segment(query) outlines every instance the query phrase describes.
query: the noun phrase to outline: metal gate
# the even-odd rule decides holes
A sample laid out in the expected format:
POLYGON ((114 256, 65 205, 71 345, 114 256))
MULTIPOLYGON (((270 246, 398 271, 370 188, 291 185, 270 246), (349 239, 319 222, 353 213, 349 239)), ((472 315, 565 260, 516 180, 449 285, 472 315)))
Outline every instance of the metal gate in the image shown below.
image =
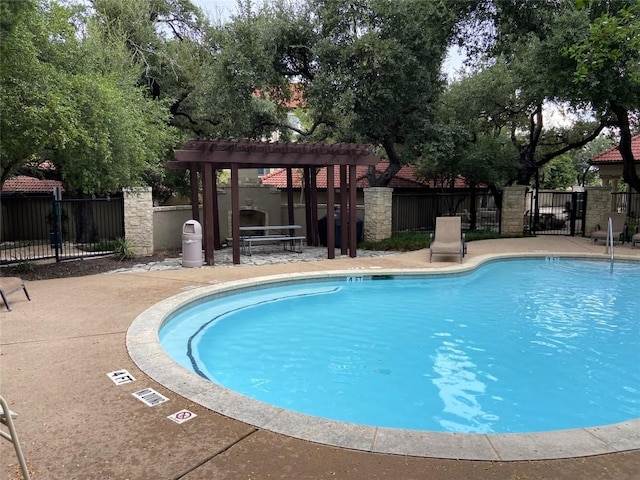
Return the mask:
POLYGON ((393 193, 392 208, 392 226, 393 232, 433 232, 435 227, 435 219, 439 216, 461 216, 463 231, 485 231, 500 232, 500 210, 496 207, 493 197, 489 191, 450 193, 417 192, 393 193))
POLYGON ((117 245, 117 239, 124 237, 124 202, 122 196, 103 198, 75 199, 61 199, 53 195, 43 196, 19 196, 2 198, 2 208, 0 238, 0 264, 6 264, 55 258, 58 261, 77 258, 112 254, 117 245))
POLYGON ((584 225, 587 197, 586 192, 577 192, 532 190, 527 193, 528 197, 529 209, 526 213, 525 228, 534 235, 565 235, 572 236, 584 234, 584 225))

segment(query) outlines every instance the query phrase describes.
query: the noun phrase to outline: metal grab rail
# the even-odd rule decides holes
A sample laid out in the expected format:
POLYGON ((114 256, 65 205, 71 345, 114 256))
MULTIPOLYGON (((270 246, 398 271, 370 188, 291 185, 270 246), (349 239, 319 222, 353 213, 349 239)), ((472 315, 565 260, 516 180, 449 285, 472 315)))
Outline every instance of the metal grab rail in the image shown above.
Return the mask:
POLYGON ((613 271, 614 257, 614 252, 613 229, 613 225, 611 217, 609 216, 607 226, 607 233, 605 247, 605 254, 609 254, 609 244, 611 248, 610 253, 610 260, 611 258, 610 266, 610 270, 613 271))
POLYGON ((0 430, 0 438, 6 439, 13 444, 22 470, 24 480, 30 480, 30 476, 25 458, 20 445, 13 421, 13 418, 18 415, 10 410, 7 402, 0 395, 0 423, 7 426, 9 431, 0 430))

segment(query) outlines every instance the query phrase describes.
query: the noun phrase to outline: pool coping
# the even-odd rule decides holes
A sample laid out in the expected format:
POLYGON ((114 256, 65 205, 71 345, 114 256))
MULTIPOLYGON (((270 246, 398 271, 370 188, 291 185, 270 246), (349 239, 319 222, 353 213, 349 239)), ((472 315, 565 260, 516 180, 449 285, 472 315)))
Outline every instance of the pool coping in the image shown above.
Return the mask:
MULTIPOLYGON (((497 461, 543 460, 589 456, 640 449, 640 418, 610 425, 544 432, 508 434, 478 434, 450 433, 377 427, 339 422, 296 412, 255 400, 213 383, 186 369, 169 357, 160 345, 158 333, 162 325, 175 311, 203 298, 236 290, 295 280, 359 276, 393 275, 402 276, 448 275, 469 272, 488 262, 504 259, 557 257, 606 261, 599 255, 582 255, 546 252, 525 254, 481 255, 464 263, 426 269, 397 269, 366 267, 355 270, 333 270, 264 276, 245 280, 232 281, 195 289, 167 298, 144 311, 134 320, 126 334, 126 343, 129 356, 144 373, 168 389, 204 407, 223 415, 269 431, 321 444, 369 452, 450 459, 497 461)), ((633 257, 618 257, 619 260, 638 261, 633 257)))

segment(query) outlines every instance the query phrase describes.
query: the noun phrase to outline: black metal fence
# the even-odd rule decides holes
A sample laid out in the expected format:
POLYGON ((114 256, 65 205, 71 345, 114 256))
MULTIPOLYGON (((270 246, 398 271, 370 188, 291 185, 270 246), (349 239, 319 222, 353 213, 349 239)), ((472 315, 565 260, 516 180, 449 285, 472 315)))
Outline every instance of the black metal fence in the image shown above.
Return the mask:
POLYGON ((435 219, 439 216, 460 216, 462 220, 462 228, 466 231, 500 231, 500 212, 496 205, 493 197, 489 192, 473 193, 394 193, 392 209, 392 229, 394 233, 403 232, 432 232, 435 228, 435 219))
POLYGON ((635 233, 640 230, 640 193, 634 192, 626 192, 622 193, 612 193, 612 211, 627 213, 627 222, 626 220, 627 230, 626 234, 628 239, 635 233))
POLYGON ((69 259, 110 254, 115 250, 118 239, 124 237, 124 205, 122 196, 103 198, 56 200, 52 194, 42 196, 9 196, 1 198, 0 263, 5 264, 54 258, 58 261, 69 259))
POLYGON ((575 192, 544 190, 533 191, 527 192, 527 203, 530 207, 525 214, 525 230, 537 235, 568 235, 572 236, 584 234, 584 225, 587 197, 585 192, 575 192))

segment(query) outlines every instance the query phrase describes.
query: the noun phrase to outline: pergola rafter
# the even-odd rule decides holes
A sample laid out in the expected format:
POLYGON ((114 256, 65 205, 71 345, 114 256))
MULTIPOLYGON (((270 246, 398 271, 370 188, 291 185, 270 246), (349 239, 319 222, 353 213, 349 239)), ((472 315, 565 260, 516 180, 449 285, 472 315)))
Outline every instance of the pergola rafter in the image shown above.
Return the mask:
MULTIPOLYGON (((197 178, 199 173, 202 179, 203 219, 203 230, 205 262, 210 265, 214 263, 214 250, 221 246, 219 230, 219 215, 217 204, 216 170, 231 169, 231 186, 233 257, 234 264, 240 264, 240 231, 239 170, 245 168, 287 168, 288 223, 294 224, 294 216, 292 184, 292 168, 304 169, 305 190, 306 236, 308 245, 318 245, 317 210, 317 194, 314 169, 327 167, 333 180, 333 171, 336 166, 340 169, 339 183, 336 187, 331 181, 327 188, 327 214, 334 210, 335 188, 340 188, 340 205, 341 225, 349 225, 348 229, 341 228, 341 253, 356 257, 356 165, 374 166, 381 160, 373 154, 371 146, 362 144, 336 144, 236 141, 191 140, 180 149, 175 151, 175 161, 168 162, 168 168, 190 171, 191 185, 192 217, 200 222, 198 203, 199 195, 197 178)), ((335 222, 327 221, 327 246, 329 259, 335 258, 335 222)))

